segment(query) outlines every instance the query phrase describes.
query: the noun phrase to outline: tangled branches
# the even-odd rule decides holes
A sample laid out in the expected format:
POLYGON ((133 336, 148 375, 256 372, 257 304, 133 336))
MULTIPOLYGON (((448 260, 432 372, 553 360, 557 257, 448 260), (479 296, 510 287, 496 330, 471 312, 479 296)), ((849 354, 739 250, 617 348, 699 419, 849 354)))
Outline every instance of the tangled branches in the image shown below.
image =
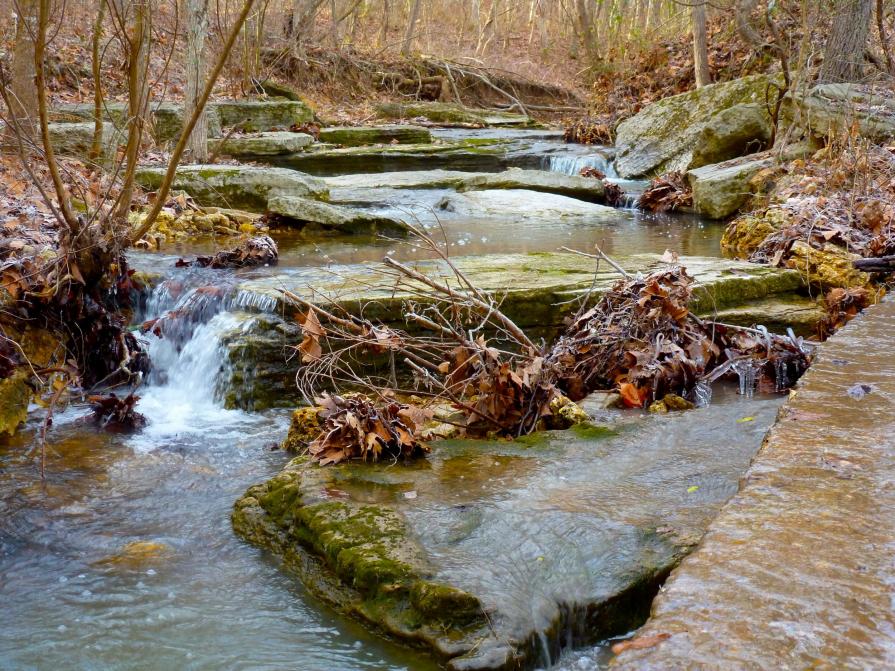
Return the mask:
POLYGON ((395 291, 411 296, 402 307, 406 330, 371 321, 333 301, 325 308, 284 291, 286 298, 304 310, 296 316, 303 329, 303 341, 297 346, 302 362, 296 382, 307 400, 322 402, 327 425, 311 445, 311 455, 322 464, 346 459, 408 456, 421 451, 417 440, 424 416, 394 401, 396 395, 415 396, 427 407, 448 403, 456 412, 451 422, 468 436, 521 436, 546 427, 557 428, 553 420, 563 406, 599 390, 618 390, 629 407, 642 407, 669 394, 695 398, 704 386, 724 375, 746 377, 764 390, 787 390, 809 365, 812 351, 799 338, 701 320, 690 312, 693 280, 676 262, 645 277, 625 275, 589 309, 586 300, 563 334, 550 345, 537 345, 501 311, 498 301, 474 286, 429 237, 417 231, 418 237, 441 257, 450 278, 438 281, 388 257, 381 272, 393 279, 395 291), (320 388, 360 388, 377 401, 322 396, 320 388), (365 374, 375 362, 388 373, 365 374))

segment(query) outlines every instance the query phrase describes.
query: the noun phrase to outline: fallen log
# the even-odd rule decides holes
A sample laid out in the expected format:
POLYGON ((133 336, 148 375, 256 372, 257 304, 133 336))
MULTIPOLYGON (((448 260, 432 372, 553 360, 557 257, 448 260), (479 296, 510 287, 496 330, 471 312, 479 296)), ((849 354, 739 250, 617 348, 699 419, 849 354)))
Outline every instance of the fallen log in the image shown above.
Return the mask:
POLYGON ((895 272, 895 254, 889 256, 865 258, 857 259, 852 263, 855 268, 864 272, 873 272, 884 273, 895 272))

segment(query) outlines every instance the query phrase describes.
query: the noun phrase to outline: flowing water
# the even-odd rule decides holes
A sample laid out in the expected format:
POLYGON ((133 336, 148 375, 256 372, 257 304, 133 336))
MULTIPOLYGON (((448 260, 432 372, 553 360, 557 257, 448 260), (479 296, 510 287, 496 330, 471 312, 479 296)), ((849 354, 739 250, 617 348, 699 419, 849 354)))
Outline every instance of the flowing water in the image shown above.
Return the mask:
MULTIPOLYGON (((250 413, 222 408, 218 383, 226 366, 218 335, 239 325, 239 297, 228 290, 241 275, 264 274, 268 269, 241 272, 172 270, 176 255, 211 251, 212 241, 170 247, 162 254, 135 253, 134 265, 175 279, 156 290, 143 309, 147 319, 186 304, 201 305, 194 319, 168 331, 165 339, 146 336, 155 368, 137 393, 149 426, 133 436, 97 432, 83 417, 87 410, 77 406, 56 414, 49 436, 46 482, 40 483, 33 451, 43 412, 36 410, 25 429, 12 438, 0 440, 0 599, 5 622, 0 639, 0 668, 182 669, 434 669, 436 665, 420 654, 383 641, 316 602, 266 554, 236 539, 228 522, 231 505, 248 486, 273 476, 287 459, 275 446, 285 434, 288 418, 285 412, 250 413), (215 295, 198 290, 210 284, 222 289, 215 295)), ((567 512, 585 504, 591 512, 632 503, 626 481, 663 493, 655 502, 664 512, 686 508, 677 489, 664 489, 670 476, 702 479, 700 514, 709 514, 735 490, 736 479, 755 450, 779 400, 717 393, 714 403, 689 419, 625 416, 645 426, 599 447, 606 464, 595 464, 602 486, 557 468, 548 471, 552 505, 567 512), (737 417, 755 416, 734 441, 729 439, 737 417)), ((619 209, 618 220, 608 225, 499 218, 471 218, 438 214, 434 206, 445 190, 378 189, 366 194, 333 194, 347 202, 363 200, 382 212, 411 214, 443 235, 455 254, 551 251, 562 245, 587 248, 598 242, 609 254, 674 250, 684 254, 717 254, 721 227, 692 217, 644 215, 619 209)), ((407 243, 380 239, 307 239, 293 232, 277 232, 282 270, 375 260, 388 253, 403 258, 423 258, 423 251, 407 243)), ((606 161, 604 149, 563 146, 553 134, 523 130, 545 167, 565 173, 606 161)), ((561 558, 574 574, 590 570, 577 551, 561 558)), ((493 487, 505 474, 487 469, 492 478, 469 486, 493 487)), ((459 553, 478 551, 462 544, 443 551, 459 553)), ((444 137, 469 135, 469 131, 442 131, 444 137)), ((439 534, 438 529, 424 525, 420 533, 439 534)), ((591 454, 596 447, 580 443, 576 447, 591 454)), ((496 577, 485 588, 499 589, 496 577)))

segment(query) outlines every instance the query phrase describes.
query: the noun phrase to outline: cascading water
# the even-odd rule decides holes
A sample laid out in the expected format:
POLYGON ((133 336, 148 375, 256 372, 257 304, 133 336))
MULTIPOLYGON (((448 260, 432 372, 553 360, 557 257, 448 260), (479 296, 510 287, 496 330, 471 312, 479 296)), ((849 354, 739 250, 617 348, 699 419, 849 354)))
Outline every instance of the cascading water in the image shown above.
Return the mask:
POLYGON ((146 302, 145 317, 155 324, 143 337, 154 368, 138 393, 141 398, 138 408, 148 419, 148 425, 139 438, 150 443, 162 437, 197 431, 220 422, 237 422, 241 413, 223 408, 220 383, 229 366, 221 335, 240 326, 240 316, 226 310, 231 294, 232 276, 204 271, 190 271, 175 280, 169 280, 156 287, 146 302))
POLYGON ((565 154, 552 154, 543 158, 542 165, 544 169, 568 175, 579 175, 583 168, 595 168, 604 173, 607 177, 612 178, 617 176, 611 163, 606 157, 600 154, 589 154, 585 155, 565 154))

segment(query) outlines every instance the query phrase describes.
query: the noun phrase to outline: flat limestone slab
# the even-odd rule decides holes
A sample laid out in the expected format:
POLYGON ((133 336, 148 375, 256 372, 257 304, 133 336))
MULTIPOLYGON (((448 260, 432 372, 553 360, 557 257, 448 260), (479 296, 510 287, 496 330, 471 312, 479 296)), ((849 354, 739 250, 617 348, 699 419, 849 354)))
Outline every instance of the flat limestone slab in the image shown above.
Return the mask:
POLYGON ((415 170, 354 174, 349 174, 323 178, 325 182, 331 189, 357 189, 402 188, 412 189, 429 188, 457 188, 471 179, 489 174, 454 170, 434 169, 432 170, 415 170))
MULTIPOLYGON (((85 122, 81 123, 49 123, 48 128, 50 139, 54 149, 58 154, 86 160, 92 147, 94 128, 93 122, 85 122)), ((100 161, 113 159, 118 143, 126 140, 111 122, 103 123, 100 161)))
POLYGON ((636 637, 669 636, 646 649, 622 652, 610 667, 617 671, 681 669, 885 669, 895 665, 895 628, 893 544, 895 540, 895 442, 895 414, 895 359, 890 355, 894 346, 895 303, 885 302, 869 308, 819 348, 819 358, 801 380, 743 480, 739 493, 724 506, 697 550, 675 572, 654 604, 652 617, 636 637), (858 384, 866 385, 870 392, 848 394, 848 390, 858 384))
POLYGON ((423 144, 432 142, 431 132, 426 128, 418 126, 393 124, 382 126, 336 126, 321 128, 319 134, 319 141, 336 145, 347 147, 368 145, 397 143, 404 144, 423 144))
MULTIPOLYGON (((594 260, 568 253, 533 253, 460 257, 451 260, 479 288, 503 299, 502 310, 522 327, 559 325, 564 315, 575 309, 567 302, 593 288, 593 298, 598 297, 619 279, 619 274, 603 262, 596 273, 594 260)), ((284 307, 278 288, 285 288, 309 300, 316 294, 331 295, 347 307, 365 305, 365 316, 393 323, 400 318, 402 302, 414 296, 409 292, 395 291, 391 278, 376 273, 382 264, 358 264, 320 268, 296 268, 286 272, 240 283, 237 290, 244 294, 255 294, 275 301, 267 311, 281 313, 284 307)), ((696 281, 693 307, 696 312, 706 313, 781 294, 793 294, 805 286, 799 272, 726 259, 703 257, 681 257, 680 261, 696 281)), ((647 273, 664 265, 657 254, 640 254, 615 259, 626 271, 647 273)), ((442 279, 454 277, 448 268, 439 261, 417 261, 408 264, 425 274, 442 279)))
POLYGON ((511 168, 501 173, 470 176, 457 188, 461 192, 502 189, 521 189, 559 195, 596 203, 605 202, 605 189, 602 181, 597 179, 566 175, 561 173, 541 170, 530 170, 519 168, 511 168))
POLYGON ((270 481, 250 488, 236 504, 232 518, 239 535, 284 557, 286 569, 297 573, 309 591, 339 609, 392 636, 426 647, 452 671, 488 671, 550 667, 563 646, 579 646, 630 630, 645 618, 651 599, 673 566, 692 548, 719 507, 731 494, 777 410, 779 398, 746 403, 735 397, 703 409, 663 416, 649 415, 615 432, 594 427, 536 435, 515 442, 445 441, 434 443, 431 456, 408 464, 351 464, 330 468, 311 467, 296 459, 270 481), (753 422, 736 423, 748 411, 753 422))
MULTIPOLYGON (((328 194, 327 186, 319 179, 290 169, 239 165, 190 165, 177 168, 173 188, 188 192, 200 205, 242 209, 262 213, 266 211, 269 197, 273 195, 290 195, 314 198, 326 198, 328 194)), ((137 170, 136 177, 138 183, 144 188, 152 190, 160 186, 166 171, 165 167, 142 167, 137 170)))
POLYGON ((330 204, 296 196, 273 196, 268 199, 268 211, 300 224, 311 224, 330 232, 352 234, 373 234, 378 232, 404 234, 408 231, 407 225, 399 220, 370 213, 363 210, 330 204))
POLYGON ((566 219, 571 218, 606 222, 618 220, 618 211, 613 208, 562 195, 519 188, 497 189, 479 190, 447 195, 437 205, 438 209, 464 216, 475 217, 546 218, 566 219))
POLYGON ((760 155, 735 159, 721 163, 704 166, 687 172, 687 177, 693 191, 694 207, 699 213, 714 219, 723 219, 733 214, 748 201, 753 194, 748 182, 760 171, 773 166, 777 162, 768 152, 760 155))
POLYGON ((513 142, 498 138, 488 138, 417 144, 394 144, 335 148, 324 146, 315 146, 304 152, 271 158, 272 164, 281 165, 316 174, 360 173, 381 172, 400 170, 422 170, 436 164, 445 168, 483 171, 503 169, 508 159, 507 154, 513 142))
POLYGON ((295 153, 303 150, 314 142, 313 136, 304 133, 299 133, 287 131, 273 131, 269 132, 252 133, 213 140, 209 140, 209 151, 238 158, 249 159, 295 153))
MULTIPOLYGON (((259 409, 298 401, 294 376, 297 363, 288 356, 301 338, 298 325, 278 315, 291 315, 295 309, 284 301, 279 289, 286 289, 310 301, 334 300, 348 311, 404 329, 413 330, 403 322, 402 307, 407 300, 425 303, 410 291, 395 291, 393 281, 375 272, 379 263, 311 268, 296 268, 260 279, 241 281, 230 300, 235 309, 246 310, 241 326, 223 338, 231 365, 224 399, 228 406, 259 409)), ((604 263, 595 275, 593 261, 573 254, 542 253, 455 258, 454 262, 478 287, 492 293, 501 303, 501 309, 521 327, 550 339, 560 328, 564 319, 577 308, 576 300, 593 288, 593 300, 617 282, 619 275, 604 263)), ((694 311, 705 316, 762 300, 789 302, 804 285, 798 272, 721 259, 686 257, 681 260, 696 279, 694 311)), ((647 271, 662 265, 657 255, 638 255, 616 259, 628 272, 647 271)), ((438 262, 422 261, 410 264, 430 276, 451 281, 449 270, 438 262)), ((737 323, 752 322, 756 310, 750 308, 737 323)))
POLYGON ((464 108, 451 103, 429 102, 416 102, 414 103, 383 103, 375 106, 376 112, 381 118, 394 119, 415 119, 422 118, 433 124, 446 126, 467 125, 523 127, 535 125, 531 118, 525 115, 473 108, 464 108))

